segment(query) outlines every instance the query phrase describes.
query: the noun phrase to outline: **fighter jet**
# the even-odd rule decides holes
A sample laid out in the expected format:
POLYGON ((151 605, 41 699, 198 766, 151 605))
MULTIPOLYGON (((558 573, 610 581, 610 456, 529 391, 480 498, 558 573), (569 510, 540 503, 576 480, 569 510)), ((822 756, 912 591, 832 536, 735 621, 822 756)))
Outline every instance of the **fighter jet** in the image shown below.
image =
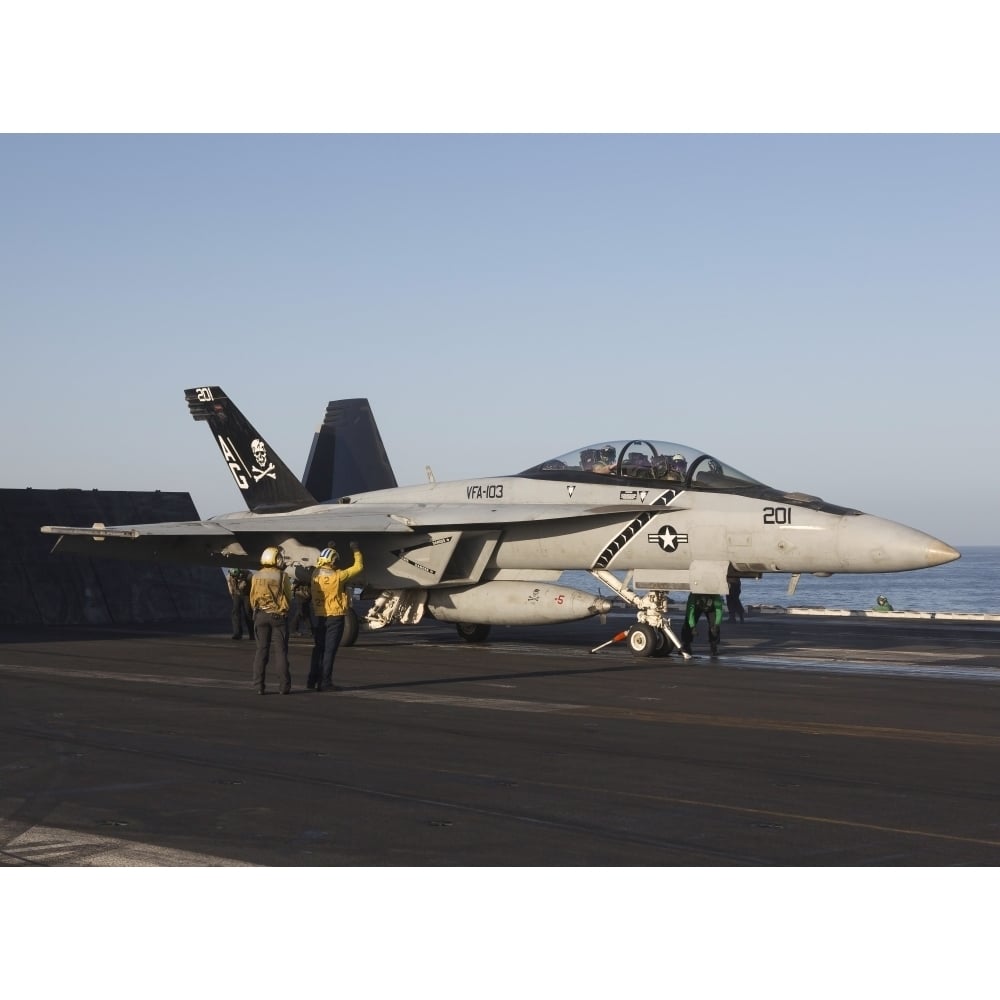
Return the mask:
POLYGON ((363 593, 373 601, 367 616, 368 629, 419 622, 425 614, 456 625, 460 636, 473 643, 487 638, 490 626, 567 622, 608 613, 608 599, 558 583, 565 570, 585 570, 635 611, 636 623, 628 629, 628 644, 635 656, 661 655, 677 645, 667 616, 669 590, 725 594, 730 578, 759 578, 763 573, 813 574, 898 572, 932 567, 960 558, 958 550, 921 531, 808 495, 769 487, 700 449, 650 438, 601 441, 543 460, 519 473, 398 487, 366 400, 332 402, 314 442, 303 486, 227 396, 218 386, 185 390, 192 417, 207 422, 248 509, 200 521, 116 526, 44 526, 41 532, 60 536, 53 551, 108 557, 256 567, 263 549, 280 544, 295 572, 310 573, 324 547, 358 541, 364 555, 363 593), (330 489, 331 496, 318 503, 316 494, 330 489))

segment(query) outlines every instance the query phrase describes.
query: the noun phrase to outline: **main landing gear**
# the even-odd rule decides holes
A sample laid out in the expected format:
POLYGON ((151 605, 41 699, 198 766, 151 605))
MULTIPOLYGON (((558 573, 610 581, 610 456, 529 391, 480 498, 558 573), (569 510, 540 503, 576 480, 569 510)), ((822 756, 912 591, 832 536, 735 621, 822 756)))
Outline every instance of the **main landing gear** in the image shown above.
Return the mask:
POLYGON ((490 625, 459 623, 456 626, 457 633, 465 642, 476 643, 485 641, 489 634, 490 630, 490 625))
POLYGON ((340 645, 346 647, 353 646, 357 641, 360 630, 360 625, 358 617, 354 609, 349 607, 345 615, 344 630, 342 636, 340 645))
POLYGON ((611 589, 626 602, 636 609, 637 623, 607 642, 590 651, 595 652, 617 641, 627 641, 632 654, 639 657, 670 655, 674 647, 686 661, 692 655, 683 650, 666 614, 668 601, 666 592, 650 591, 641 597, 626 587, 612 574, 606 570, 592 569, 591 574, 611 589))

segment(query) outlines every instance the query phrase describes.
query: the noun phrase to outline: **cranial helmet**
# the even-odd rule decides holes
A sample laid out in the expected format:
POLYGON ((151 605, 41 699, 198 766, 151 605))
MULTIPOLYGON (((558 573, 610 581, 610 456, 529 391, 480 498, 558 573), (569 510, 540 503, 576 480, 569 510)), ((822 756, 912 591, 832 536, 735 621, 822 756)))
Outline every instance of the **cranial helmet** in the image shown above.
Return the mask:
POLYGON ((335 548, 331 547, 327 547, 322 550, 317 560, 317 567, 328 566, 332 566, 337 559, 338 554, 335 548))
POLYGON ((284 555, 281 548, 272 546, 267 548, 262 552, 261 559, 261 567, 275 567, 281 569, 285 567, 284 555))

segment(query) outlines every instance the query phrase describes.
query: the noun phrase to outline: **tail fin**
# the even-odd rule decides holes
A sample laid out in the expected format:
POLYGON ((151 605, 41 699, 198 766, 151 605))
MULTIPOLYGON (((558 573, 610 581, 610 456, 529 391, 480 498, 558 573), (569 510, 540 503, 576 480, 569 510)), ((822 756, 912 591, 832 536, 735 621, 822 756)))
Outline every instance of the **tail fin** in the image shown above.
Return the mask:
POLYGON ((396 487, 398 485, 367 399, 332 400, 328 405, 323 423, 315 434, 304 477, 305 486, 312 494, 325 500, 335 499, 355 493, 396 487))
POLYGON ((250 510, 256 512, 272 512, 292 510, 314 505, 317 501, 282 461, 224 392, 217 386, 186 389, 184 394, 192 416, 196 421, 207 421, 222 454, 250 510))

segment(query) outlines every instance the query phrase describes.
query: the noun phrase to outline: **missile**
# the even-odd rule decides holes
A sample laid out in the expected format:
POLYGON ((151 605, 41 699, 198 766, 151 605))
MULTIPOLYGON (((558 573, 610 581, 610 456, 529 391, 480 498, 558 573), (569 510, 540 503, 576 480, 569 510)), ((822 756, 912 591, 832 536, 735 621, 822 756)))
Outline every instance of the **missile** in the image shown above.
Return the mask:
POLYGON ((611 602, 605 598, 576 589, 529 581, 493 581, 472 586, 450 589, 433 589, 428 592, 426 608, 437 621, 491 625, 534 625, 570 622, 604 614, 611 610, 611 602))

